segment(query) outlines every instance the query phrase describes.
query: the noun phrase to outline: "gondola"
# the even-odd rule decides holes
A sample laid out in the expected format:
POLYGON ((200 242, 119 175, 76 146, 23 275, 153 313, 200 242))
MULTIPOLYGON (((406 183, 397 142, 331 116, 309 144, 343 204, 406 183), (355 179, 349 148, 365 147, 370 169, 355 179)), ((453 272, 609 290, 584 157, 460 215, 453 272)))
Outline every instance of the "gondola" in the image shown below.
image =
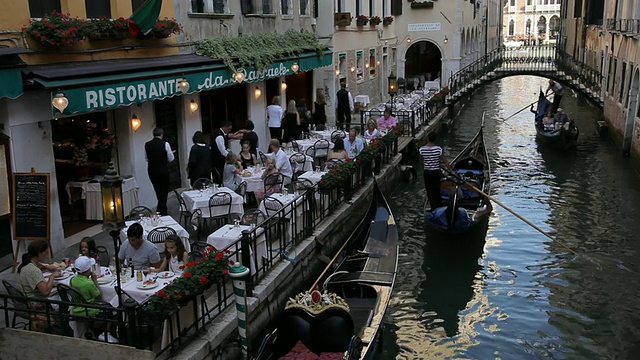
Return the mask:
MULTIPOLYGON (((473 186, 485 193, 490 193, 490 163, 483 136, 482 124, 480 130, 465 148, 450 162, 455 174, 449 174, 441 180, 440 188, 441 192, 443 207, 433 210, 427 200, 424 207, 427 241, 435 245, 452 246, 457 248, 460 242, 470 242, 470 239, 477 239, 483 246, 488 224, 489 215, 492 210, 490 201, 479 193, 473 190, 473 186), (458 208, 463 209, 466 214, 467 222, 460 221, 460 213, 454 216, 454 221, 450 223, 451 215, 458 208)), ((484 124, 484 113, 482 122, 484 124)))
POLYGON ((539 142, 559 150, 567 150, 576 146, 577 141, 579 134, 579 130, 575 125, 575 123, 567 118, 566 121, 566 127, 562 126, 557 129, 550 129, 546 130, 543 124, 543 119, 548 110, 551 110, 552 104, 540 89, 537 106, 534 119, 535 120, 536 138, 539 142))
POLYGON ((326 268, 332 269, 319 277, 316 284, 322 284, 322 289, 314 288, 289 299, 275 329, 263 339, 257 353, 252 359, 258 360, 275 359, 304 359, 321 357, 323 359, 373 359, 380 342, 382 321, 390 299, 395 281, 398 258, 398 234, 394 218, 386 200, 376 184, 374 184, 374 195, 370 209, 359 229, 366 236, 351 236, 347 241, 343 255, 334 257, 335 261, 326 268))

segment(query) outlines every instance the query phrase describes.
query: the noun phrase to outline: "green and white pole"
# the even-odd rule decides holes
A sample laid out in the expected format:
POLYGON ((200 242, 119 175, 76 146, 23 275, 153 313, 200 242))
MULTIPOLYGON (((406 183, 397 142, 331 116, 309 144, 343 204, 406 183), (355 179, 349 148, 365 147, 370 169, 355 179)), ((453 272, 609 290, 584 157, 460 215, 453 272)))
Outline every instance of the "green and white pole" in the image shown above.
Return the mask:
POLYGON ((244 280, 247 275, 249 275, 250 269, 236 262, 231 267, 229 274, 233 280, 233 286, 236 304, 238 324, 238 331, 242 348, 242 359, 248 359, 247 325, 247 315, 246 284, 244 280))

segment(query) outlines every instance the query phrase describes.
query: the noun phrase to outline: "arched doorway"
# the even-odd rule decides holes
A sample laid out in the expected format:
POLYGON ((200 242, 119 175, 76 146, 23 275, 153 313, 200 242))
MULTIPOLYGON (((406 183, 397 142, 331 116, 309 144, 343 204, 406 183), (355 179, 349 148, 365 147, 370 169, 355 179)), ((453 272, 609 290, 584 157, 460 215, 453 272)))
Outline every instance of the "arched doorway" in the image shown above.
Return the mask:
POLYGON ((430 81, 435 80, 440 77, 442 65, 442 55, 439 48, 432 41, 420 41, 413 44, 407 51, 405 57, 405 77, 408 91, 416 88, 418 85, 423 86, 425 81, 430 81), (414 81, 409 79, 416 79, 419 81, 414 81))
POLYGON ((550 39, 556 39, 558 32, 560 29, 560 20, 558 16, 555 15, 550 18, 549 23, 549 35, 550 39))
POLYGON ((540 17, 537 24, 538 36, 541 39, 545 39, 546 36, 547 22, 546 18, 544 16, 540 16, 540 17))
POLYGON ((638 107, 639 98, 640 76, 640 71, 638 68, 634 73, 628 95, 629 99, 625 127, 623 142, 623 150, 624 154, 629 154, 631 149, 635 119, 640 116, 640 107, 638 107))

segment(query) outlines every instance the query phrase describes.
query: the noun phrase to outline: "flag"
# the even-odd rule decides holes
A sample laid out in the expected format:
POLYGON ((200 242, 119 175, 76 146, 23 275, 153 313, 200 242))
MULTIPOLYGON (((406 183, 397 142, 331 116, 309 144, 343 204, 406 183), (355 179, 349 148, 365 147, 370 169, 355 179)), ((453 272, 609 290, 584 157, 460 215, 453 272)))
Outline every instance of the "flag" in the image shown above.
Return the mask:
POLYGON ((162 0, 148 0, 140 6, 132 15, 128 20, 129 26, 129 31, 134 38, 140 33, 147 35, 152 30, 158 19, 162 5, 162 0))

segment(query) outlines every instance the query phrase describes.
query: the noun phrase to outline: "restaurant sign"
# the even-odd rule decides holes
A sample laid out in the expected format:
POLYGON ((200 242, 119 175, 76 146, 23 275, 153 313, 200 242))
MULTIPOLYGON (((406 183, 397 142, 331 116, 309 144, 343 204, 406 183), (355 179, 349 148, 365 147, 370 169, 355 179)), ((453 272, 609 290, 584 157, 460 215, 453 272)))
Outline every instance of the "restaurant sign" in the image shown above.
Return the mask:
MULTIPOLYGON (((93 82, 98 85, 93 86, 73 88, 62 90, 69 103, 63 114, 82 113, 156 100, 178 95, 182 95, 179 84, 180 78, 185 78, 189 84, 188 93, 210 90, 237 84, 234 73, 227 67, 218 65, 218 67, 204 71, 199 67, 200 71, 188 73, 194 69, 182 69, 184 74, 180 76, 175 75, 101 85, 99 83, 113 80, 113 78, 95 78, 93 82)), ((260 71, 252 67, 240 69, 244 74, 245 78, 242 82, 255 82, 285 76, 292 74, 291 65, 295 62, 299 63, 300 71, 306 71, 318 67, 326 66, 331 64, 331 55, 322 57, 305 58, 274 63, 267 69, 260 71)), ((60 116, 57 110, 53 109, 53 116, 60 116)), ((56 95, 56 92, 52 92, 52 97, 56 95)))
POLYGON ((439 23, 416 23, 408 24, 408 31, 410 32, 431 31, 440 31, 441 29, 441 23, 437 22, 439 23))

